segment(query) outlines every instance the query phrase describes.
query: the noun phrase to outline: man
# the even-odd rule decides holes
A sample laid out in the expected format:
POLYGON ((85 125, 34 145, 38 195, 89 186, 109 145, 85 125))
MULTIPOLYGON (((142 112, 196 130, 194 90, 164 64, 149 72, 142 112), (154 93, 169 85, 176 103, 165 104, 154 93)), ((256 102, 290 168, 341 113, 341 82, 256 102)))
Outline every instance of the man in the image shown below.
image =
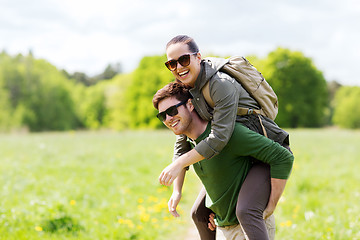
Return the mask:
MULTIPOLYGON (((216 213, 215 217, 216 223, 222 233, 232 230, 239 232, 239 228, 234 228, 244 214, 250 215, 251 221, 247 223, 254 239, 268 239, 267 233, 261 232, 258 224, 264 224, 262 217, 262 213, 267 205, 270 194, 274 200, 271 204, 275 207, 284 189, 287 179, 290 174, 294 158, 289 151, 271 140, 247 128, 239 123, 236 123, 230 140, 220 153, 210 159, 206 159, 199 161, 184 158, 176 160, 170 165, 172 169, 180 169, 180 179, 185 173, 184 168, 192 164, 196 172, 206 189, 206 206, 216 213), (262 210, 255 213, 238 211, 239 193, 244 190, 240 188, 244 182, 247 175, 253 164, 254 159, 259 160, 270 165, 271 181, 271 192, 258 191, 257 204, 256 208, 262 210)), ((193 147, 211 134, 211 124, 207 121, 201 118, 195 110, 190 99, 191 95, 184 85, 177 83, 170 83, 160 90, 154 95, 153 102, 155 108, 159 110, 158 118, 170 129, 177 135, 184 134, 191 143, 193 147)), ((182 183, 175 185, 173 194, 179 194, 181 197, 182 183)), ((265 182, 258 183, 257 185, 270 184, 270 176, 268 176, 265 182)), ((244 239, 243 235, 238 237, 244 239)), ((265 174, 270 171, 264 171, 265 174)))
MULTIPOLYGON (((196 162, 206 159, 210 159, 218 154, 227 144, 231 136, 236 122, 240 122, 252 130, 261 134, 266 134, 271 139, 277 142, 283 146, 289 149, 289 139, 288 134, 277 126, 272 120, 260 115, 250 114, 245 114, 238 111, 241 108, 257 110, 262 108, 237 81, 229 75, 221 71, 222 67, 226 64, 227 60, 219 58, 206 59, 202 59, 198 46, 191 37, 184 35, 179 35, 170 40, 166 47, 166 53, 168 61, 164 64, 172 73, 177 81, 181 82, 187 86, 193 98, 191 101, 194 107, 201 118, 212 123, 211 133, 204 139, 191 149, 189 143, 183 135, 177 135, 177 139, 175 144, 173 160, 196 162), (207 85, 209 98, 214 102, 214 106, 209 105, 204 94, 205 90, 207 85)), ((215 240, 215 233, 208 230, 208 216, 211 211, 205 207, 205 196, 204 191, 201 191, 197 200, 194 204, 192 210, 192 218, 199 232, 201 240, 215 240)), ((256 164, 251 169, 248 175, 255 176, 244 182, 243 187, 249 187, 245 195, 238 197, 242 200, 239 209, 246 211, 257 211, 251 208, 253 202, 257 201, 257 192, 253 192, 251 187, 262 179, 264 168, 269 167, 260 163, 257 167, 256 164), (255 182, 250 181, 252 178, 255 182)), ((174 180, 174 186, 183 182, 183 176, 178 176, 181 169, 171 167, 175 165, 169 165, 162 173, 159 178, 161 184, 169 186, 174 180)), ((253 238, 251 226, 247 224, 250 220, 246 218, 250 214, 243 214, 242 223, 245 232, 247 232, 250 239, 253 238)), ((264 212, 264 218, 270 216, 274 210, 274 205, 270 203, 277 202, 270 196, 269 203, 264 212)), ((171 212, 175 214, 174 210, 180 197, 175 192, 170 199, 173 204, 171 212)), ((265 192, 269 190, 266 185, 262 185, 264 189, 255 189, 259 192, 265 192)), ((267 228, 263 225, 261 230, 265 233, 267 228)))

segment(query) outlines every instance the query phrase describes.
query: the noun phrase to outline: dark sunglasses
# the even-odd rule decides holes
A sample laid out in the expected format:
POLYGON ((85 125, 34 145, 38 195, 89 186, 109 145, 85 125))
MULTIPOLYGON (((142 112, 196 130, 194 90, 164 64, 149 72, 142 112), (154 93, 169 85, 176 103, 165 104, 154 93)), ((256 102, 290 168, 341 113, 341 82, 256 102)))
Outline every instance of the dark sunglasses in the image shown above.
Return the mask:
POLYGON ((177 108, 182 105, 186 103, 189 100, 184 100, 186 101, 183 101, 177 104, 170 107, 164 111, 159 113, 156 115, 159 120, 163 122, 166 120, 166 115, 173 116, 177 115, 178 113, 178 112, 177 108))
POLYGON ((178 60, 175 60, 173 59, 166 62, 165 63, 166 67, 171 71, 175 71, 177 68, 177 63, 184 67, 188 66, 190 63, 190 56, 193 55, 197 54, 198 53, 196 51, 195 53, 185 54, 179 57, 178 60))

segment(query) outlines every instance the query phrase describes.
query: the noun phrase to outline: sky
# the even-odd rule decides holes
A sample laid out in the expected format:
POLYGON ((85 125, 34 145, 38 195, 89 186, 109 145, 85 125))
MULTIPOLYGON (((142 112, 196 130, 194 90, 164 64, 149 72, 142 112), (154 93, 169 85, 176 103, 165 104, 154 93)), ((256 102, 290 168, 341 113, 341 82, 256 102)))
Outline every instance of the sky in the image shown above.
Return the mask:
POLYGON ((26 54, 31 50, 36 58, 44 58, 57 67, 72 73, 76 71, 83 72, 90 76, 101 73, 108 64, 120 63, 124 72, 132 72, 136 67, 143 56, 164 55, 166 43, 173 37, 180 34, 185 34, 194 38, 198 45, 202 54, 223 56, 238 55, 256 55, 262 58, 278 47, 284 47, 294 51, 301 51, 307 57, 311 58, 316 67, 322 71, 327 82, 334 80, 344 85, 360 85, 360 77, 358 73, 360 58, 360 0, 260 0, 256 1, 230 0, 189 0, 175 1, 153 0, 103 0, 99 1, 87 0, 0 0, 0 50, 4 50, 10 55, 26 54))

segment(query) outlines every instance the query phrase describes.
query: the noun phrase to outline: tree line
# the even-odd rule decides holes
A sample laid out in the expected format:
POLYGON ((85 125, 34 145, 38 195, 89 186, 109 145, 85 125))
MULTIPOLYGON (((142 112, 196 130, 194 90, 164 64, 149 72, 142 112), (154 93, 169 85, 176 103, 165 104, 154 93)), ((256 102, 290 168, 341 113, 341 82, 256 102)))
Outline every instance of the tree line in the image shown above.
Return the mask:
MULTIPOLYGON (((93 129, 106 128, 116 130, 142 128, 160 128, 164 125, 155 118, 156 111, 152 105, 152 97, 158 89, 173 80, 173 76, 165 67, 166 56, 149 56, 143 57, 138 66, 133 72, 126 74, 121 73, 121 64, 108 65, 102 74, 91 78, 80 72, 70 74, 63 70, 60 70, 44 59, 36 59, 30 51, 28 55, 20 55, 12 56, 3 51, 0 55, 0 131, 7 131, 25 128, 31 131, 58 131, 78 129, 93 129)), ((277 48, 262 59, 255 56, 247 56, 251 63, 263 74, 278 96, 279 104, 279 113, 275 121, 280 126, 284 128, 309 127, 320 127, 332 125, 348 128, 360 128, 360 87, 350 86, 342 86, 335 81, 327 82, 321 71, 317 69, 311 59, 305 56, 300 52, 282 48, 277 48)))

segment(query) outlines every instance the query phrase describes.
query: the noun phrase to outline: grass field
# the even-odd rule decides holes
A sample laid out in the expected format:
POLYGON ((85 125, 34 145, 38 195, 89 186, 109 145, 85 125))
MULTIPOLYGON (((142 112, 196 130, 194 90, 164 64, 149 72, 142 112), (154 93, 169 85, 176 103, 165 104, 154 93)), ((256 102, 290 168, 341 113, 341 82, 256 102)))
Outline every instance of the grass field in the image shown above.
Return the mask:
MULTIPOLYGON (((190 225, 189 210, 197 194, 199 183, 191 170, 188 174, 181 208, 182 218, 174 219, 167 211, 167 201, 171 193, 171 188, 163 187, 158 184, 157 178, 162 169, 170 162, 174 137, 170 131, 164 131, 88 132, 47 133, 32 134, 0 135, 0 187, 0 239, 136 239, 184 239, 190 225)), ((295 157, 295 165, 283 197, 276 211, 277 225, 277 239, 360 239, 360 177, 358 173, 360 165, 360 131, 352 131, 333 129, 323 129, 303 130, 290 130, 292 147, 295 157)))

